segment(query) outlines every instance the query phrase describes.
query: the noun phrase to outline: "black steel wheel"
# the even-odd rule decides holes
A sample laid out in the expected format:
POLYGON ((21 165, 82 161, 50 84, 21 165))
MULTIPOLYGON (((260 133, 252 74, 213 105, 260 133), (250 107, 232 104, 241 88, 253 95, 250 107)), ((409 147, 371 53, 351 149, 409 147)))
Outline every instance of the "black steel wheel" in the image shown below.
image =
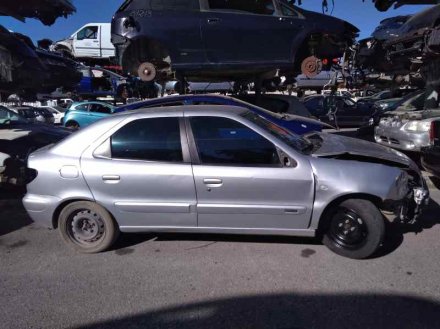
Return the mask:
POLYGON ((382 215, 378 208, 371 202, 367 200, 355 199, 349 199, 334 207, 327 212, 324 219, 326 222, 324 229, 323 243, 330 249, 336 253, 343 256, 356 259, 361 259, 366 258, 374 254, 381 245, 385 234, 385 223, 382 215))
POLYGON ((59 218, 59 227, 61 235, 65 242, 72 246, 78 251, 86 253, 94 253, 103 251, 109 248, 117 238, 119 234, 119 230, 117 225, 109 213, 105 209, 93 202, 81 201, 79 202, 74 202, 66 206, 61 212, 59 218))

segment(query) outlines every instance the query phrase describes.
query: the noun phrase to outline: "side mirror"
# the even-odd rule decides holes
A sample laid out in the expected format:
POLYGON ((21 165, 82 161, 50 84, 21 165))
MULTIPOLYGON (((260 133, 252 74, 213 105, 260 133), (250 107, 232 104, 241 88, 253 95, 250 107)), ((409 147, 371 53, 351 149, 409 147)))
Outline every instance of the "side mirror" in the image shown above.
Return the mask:
POLYGON ((293 160, 284 152, 280 150, 279 149, 279 154, 283 167, 296 167, 297 165, 297 163, 293 160))

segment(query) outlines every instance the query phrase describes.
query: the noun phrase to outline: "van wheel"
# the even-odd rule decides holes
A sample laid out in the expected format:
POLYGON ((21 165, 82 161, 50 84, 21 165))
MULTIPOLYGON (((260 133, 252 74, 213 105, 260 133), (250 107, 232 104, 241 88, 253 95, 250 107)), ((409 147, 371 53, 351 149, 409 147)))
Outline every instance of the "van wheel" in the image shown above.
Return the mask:
POLYGON ((66 206, 61 212, 59 216, 59 225, 60 233, 64 241, 78 251, 84 253, 97 253, 108 249, 117 239, 119 235, 119 229, 117 224, 106 209, 93 202, 83 201, 74 202, 66 206))
POLYGON ((65 127, 69 129, 76 130, 80 128, 80 127, 78 123, 74 121, 70 121, 68 122, 67 122, 65 126, 67 126, 65 127))
POLYGON ((385 233, 385 225, 382 214, 376 206, 371 202, 367 200, 355 199, 349 199, 334 207, 327 213, 325 220, 327 220, 324 230, 323 243, 332 251, 342 256, 355 259, 364 259, 374 254, 379 248, 383 241, 385 233))

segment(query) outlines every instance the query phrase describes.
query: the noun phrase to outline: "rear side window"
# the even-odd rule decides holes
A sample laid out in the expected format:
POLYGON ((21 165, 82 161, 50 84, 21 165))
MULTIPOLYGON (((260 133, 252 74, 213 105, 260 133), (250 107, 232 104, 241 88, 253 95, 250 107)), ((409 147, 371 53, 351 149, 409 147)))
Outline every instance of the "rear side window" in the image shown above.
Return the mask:
POLYGON ((156 161, 165 162, 183 162, 182 149, 180 135, 179 118, 162 118, 142 119, 130 122, 115 133, 111 139, 111 150, 112 158, 136 160, 156 161))
POLYGON ((232 165, 255 166, 262 166, 275 167, 280 166, 280 162, 276 148, 272 143, 251 129, 236 121, 230 119, 217 117, 192 117, 190 121, 200 160, 202 164, 232 165))
POLYGON ((89 110, 90 112, 106 114, 110 114, 112 113, 111 108, 104 106, 100 104, 91 104, 89 108, 89 110))
POLYGON ((272 0, 208 0, 210 10, 234 11, 248 13, 264 15, 275 15, 275 9, 274 4, 272 0))
POLYGON ((88 106, 87 104, 84 104, 80 105, 76 106, 75 105, 74 110, 79 111, 88 111, 88 106))

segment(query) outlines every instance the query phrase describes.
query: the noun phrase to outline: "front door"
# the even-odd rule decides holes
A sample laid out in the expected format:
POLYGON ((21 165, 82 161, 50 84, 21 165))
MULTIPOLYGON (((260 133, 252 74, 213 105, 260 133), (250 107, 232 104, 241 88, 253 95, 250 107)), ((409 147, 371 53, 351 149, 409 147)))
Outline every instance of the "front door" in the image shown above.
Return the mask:
POLYGON ((369 119, 372 114, 372 110, 356 106, 356 103, 352 99, 340 96, 336 96, 336 102, 337 110, 336 115, 337 121, 339 126, 350 127, 358 127, 362 125, 367 123, 369 119))
POLYGON ((198 227, 241 229, 307 229, 311 217, 314 191, 312 171, 308 162, 289 166, 282 165, 280 160, 279 151, 273 143, 242 123, 228 118, 214 117, 193 116, 188 119, 189 133, 193 154, 196 158, 193 167, 194 177, 197 193, 197 199, 198 227))
POLYGON ((99 31, 100 27, 97 25, 91 25, 85 27, 76 33, 74 37, 74 48, 76 57, 100 57, 100 49, 101 45, 100 44, 99 31))
POLYGON ((120 226, 126 229, 144 227, 197 227, 197 217, 195 209, 196 201, 196 196, 192 170, 189 158, 184 155, 183 148, 187 145, 186 136, 180 132, 180 121, 177 117, 139 119, 129 122, 115 133, 91 155, 86 153, 81 160, 82 171, 95 199, 114 215, 120 226))
POLYGON ((283 18, 279 17, 273 0, 207 0, 209 8, 201 13, 201 22, 202 38, 205 46, 208 62, 215 63, 260 62, 287 62, 290 58, 290 42, 285 38, 291 27, 290 23, 286 23, 283 18))

